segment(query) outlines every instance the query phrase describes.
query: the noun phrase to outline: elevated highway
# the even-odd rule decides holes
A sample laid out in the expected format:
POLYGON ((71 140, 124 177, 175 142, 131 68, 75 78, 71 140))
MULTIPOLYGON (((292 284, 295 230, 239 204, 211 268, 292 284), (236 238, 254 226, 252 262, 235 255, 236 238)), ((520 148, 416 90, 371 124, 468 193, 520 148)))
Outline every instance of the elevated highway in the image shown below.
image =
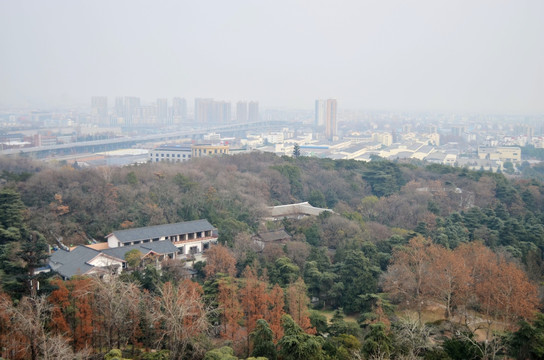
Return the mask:
POLYGON ((219 132, 223 135, 238 134, 246 131, 271 129, 295 125, 286 121, 256 121, 258 122, 218 125, 178 131, 173 131, 161 133, 131 137, 122 137, 110 139, 78 142, 39 147, 29 147, 13 149, 9 149, 0 151, 0 155, 24 155, 39 158, 45 158, 53 156, 59 156, 76 154, 81 153, 94 153, 132 147, 143 143, 162 141, 171 141, 183 138, 199 136, 207 134, 211 132, 219 132))

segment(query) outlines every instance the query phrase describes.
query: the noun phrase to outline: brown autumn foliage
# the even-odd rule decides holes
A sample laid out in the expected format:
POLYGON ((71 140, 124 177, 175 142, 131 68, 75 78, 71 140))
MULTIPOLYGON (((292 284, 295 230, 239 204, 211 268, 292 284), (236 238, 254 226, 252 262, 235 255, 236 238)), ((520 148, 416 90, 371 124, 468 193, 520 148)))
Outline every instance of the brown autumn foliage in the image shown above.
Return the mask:
POLYGON ((93 346, 93 330, 95 330, 93 322, 93 310, 91 307, 93 293, 92 284, 90 278, 75 278, 71 280, 65 281, 58 279, 51 283, 58 287, 49 295, 48 300, 52 306, 50 326, 52 333, 68 337, 72 339, 74 349, 78 351, 93 346))
POLYGON ((9 296, 3 293, 0 293, 0 340, 1 356, 4 358, 18 360, 27 358, 27 343, 24 337, 16 328, 12 314, 13 314, 13 304, 9 296))
POLYGON ((299 277, 297 281, 289 285, 287 289, 287 296, 289 313, 295 322, 308 334, 316 334, 316 329, 311 326, 308 307, 310 301, 307 295, 307 289, 303 279, 299 277))
POLYGON ((184 280, 176 286, 169 282, 165 283, 162 288, 159 295, 154 297, 152 311, 157 325, 161 324, 157 328, 158 333, 157 348, 166 347, 170 352, 170 356, 174 359, 180 358, 187 353, 188 346, 193 345, 193 352, 204 352, 196 344, 193 340, 199 335, 205 333, 209 328, 208 316, 210 312, 202 300, 203 289, 199 284, 189 280, 184 280))
POLYGON ((441 303, 445 306, 445 315, 448 320, 452 315, 453 309, 466 304, 468 298, 471 293, 472 280, 470 276, 470 269, 458 252, 447 249, 441 246, 433 245, 429 247, 430 263, 427 289, 430 297, 441 303))
POLYGON ((249 340, 249 334, 255 330, 257 320, 261 319, 267 310, 268 296, 266 289, 266 283, 258 278, 254 270, 248 266, 244 271, 243 275, 244 281, 240 293, 242 306, 246 320, 246 336, 249 340))
POLYGON ((77 279, 72 279, 73 286, 72 293, 75 303, 75 308, 76 310, 75 315, 74 338, 76 350, 81 350, 90 347, 93 342, 93 331, 95 331, 93 317, 93 310, 91 305, 93 302, 92 297, 93 293, 91 280, 87 278, 79 278, 77 279))
POLYGON ((424 288, 427 281, 427 277, 429 273, 430 261, 429 252, 430 242, 421 236, 418 236, 411 239, 408 246, 398 249, 393 252, 393 256, 387 271, 383 277, 383 285, 384 291, 388 292, 393 298, 404 307, 417 310, 418 314, 421 314, 423 304, 427 295, 424 288))
POLYGON ((270 327, 274 334, 274 342, 277 343, 277 341, 283 337, 283 328, 281 325, 281 317, 285 314, 284 307, 284 292, 282 288, 277 284, 271 289, 268 298, 268 307, 267 311, 264 315, 264 318, 268 323, 270 327))
POLYGON ((513 325, 520 319, 530 319, 537 310, 538 302, 536 286, 530 282, 525 272, 515 264, 496 254, 482 244, 476 243, 463 244, 454 250, 447 249, 439 245, 433 244, 419 236, 410 241, 409 245, 395 251, 387 272, 383 277, 383 289, 390 293, 394 299, 408 308, 414 309, 420 312, 423 304, 430 299, 445 306, 446 318, 452 317, 455 308, 471 306, 477 308, 486 316, 488 323, 498 319, 513 325))
POLYGON ((48 299, 52 306, 52 313, 50 326, 51 330, 55 333, 69 335, 73 335, 71 330, 68 325, 68 323, 63 310, 67 309, 70 305, 70 293, 64 281, 59 279, 52 281, 52 285, 57 286, 57 289, 52 292, 48 299))
POLYGON ((473 291, 477 298, 483 313, 490 317, 513 323, 520 319, 529 319, 533 317, 538 305, 537 288, 529 280, 526 273, 515 264, 496 254, 482 244, 478 243, 461 245, 458 251, 468 259, 471 265, 471 272, 474 283, 473 291))
POLYGON ((240 351, 240 343, 243 339, 244 335, 242 329, 241 322, 244 316, 238 296, 238 286, 235 280, 231 277, 221 278, 219 285, 219 290, 217 300, 221 310, 221 323, 220 336, 224 339, 232 341, 234 348, 238 351, 240 351))
POLYGON ((236 260, 231 251, 226 247, 222 245, 217 244, 206 251, 206 266, 203 268, 207 278, 214 276, 219 273, 226 274, 233 277, 236 273, 236 260))

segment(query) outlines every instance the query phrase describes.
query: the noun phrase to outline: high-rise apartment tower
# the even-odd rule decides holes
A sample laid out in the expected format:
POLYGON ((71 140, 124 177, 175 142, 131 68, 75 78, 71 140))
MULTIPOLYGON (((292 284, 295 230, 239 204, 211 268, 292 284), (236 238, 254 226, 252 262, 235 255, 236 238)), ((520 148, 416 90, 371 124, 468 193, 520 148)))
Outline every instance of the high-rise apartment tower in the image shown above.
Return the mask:
POLYGON ((174 97, 172 101, 172 113, 173 123, 178 124, 184 122, 187 118, 187 103, 185 98, 174 97))
POLYGON ((325 121, 326 115, 325 117, 326 112, 327 104, 325 100, 316 100, 315 103, 315 120, 314 125, 317 127, 321 127, 325 126, 325 121))
POLYGON ((244 123, 248 121, 248 105, 246 101, 238 101, 236 107, 236 119, 238 123, 244 123))
POLYGON ((326 122, 325 135, 328 140, 331 141, 337 136, 337 103, 336 99, 327 99, 326 104, 326 122))
POLYGON ((248 109, 249 107, 249 112, 248 121, 251 122, 255 122, 259 120, 259 103, 256 101, 250 101, 249 104, 248 109))
POLYGON ((92 123, 103 124, 109 123, 108 118, 108 101, 107 97, 103 96, 95 96, 91 98, 91 109, 92 123))

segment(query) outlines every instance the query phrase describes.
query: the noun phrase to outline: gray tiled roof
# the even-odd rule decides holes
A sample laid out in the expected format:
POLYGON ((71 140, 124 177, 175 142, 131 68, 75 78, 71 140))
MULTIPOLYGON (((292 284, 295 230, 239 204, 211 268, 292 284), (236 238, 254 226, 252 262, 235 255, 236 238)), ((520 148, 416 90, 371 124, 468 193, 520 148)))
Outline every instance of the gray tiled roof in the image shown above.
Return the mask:
POLYGON ((157 241, 155 242, 126 246, 119 247, 102 250, 104 254, 115 257, 119 259, 124 260, 125 254, 130 251, 136 249, 140 251, 144 255, 151 251, 160 254, 165 254, 176 253, 179 249, 169 241, 157 241))
POLYGON ((398 153, 397 154, 391 155, 387 158, 391 160, 398 159, 410 158, 413 154, 413 152, 407 151, 403 151, 398 153))
POLYGON ((428 153, 434 149, 434 147, 429 145, 425 145, 423 146, 417 150, 417 152, 426 153, 428 153))
POLYGON ((406 148, 411 151, 416 151, 422 147, 422 144, 418 143, 413 143, 411 144, 406 148))
POLYGON ((100 254, 109 255, 123 261, 125 255, 129 250, 137 249, 144 255, 152 251, 159 254, 165 254, 176 253, 179 249, 169 241, 159 241, 157 242, 149 243, 106 249, 100 251, 84 246, 79 246, 71 251, 59 249, 52 254, 49 261, 49 265, 52 270, 57 272, 65 278, 70 278, 76 275, 82 275, 94 267, 87 263, 100 254))
POLYGON ((442 161, 446 158, 447 154, 442 152, 435 152, 425 157, 425 160, 431 161, 435 160, 436 161, 442 161))
POLYGON ((175 144, 171 144, 167 145, 163 145, 152 150, 155 151, 181 151, 188 151, 190 152, 192 148, 190 144, 179 144, 181 145, 175 144))
POLYGON ((276 230, 278 231, 274 231, 263 233, 259 233, 258 236, 261 240, 265 242, 269 242, 283 240, 287 239, 287 240, 291 238, 292 237, 283 230, 276 230))
POLYGON ((94 267, 86 263, 101 253, 96 250, 83 246, 79 246, 71 251, 68 251, 60 249, 56 251, 51 255, 49 263, 52 270, 57 272, 64 277, 69 278, 75 275, 82 275, 94 267))
POLYGON ((138 228, 115 231, 113 233, 119 241, 124 243, 133 241, 157 238, 181 234, 213 230, 215 229, 207 220, 203 219, 201 220, 190 221, 171 224, 167 224, 138 228))
POLYGON ((280 217, 289 216, 300 214, 318 216, 321 212, 326 211, 333 212, 332 210, 323 208, 314 207, 307 202, 303 202, 301 203, 291 204, 274 206, 268 208, 270 216, 276 217, 280 217))

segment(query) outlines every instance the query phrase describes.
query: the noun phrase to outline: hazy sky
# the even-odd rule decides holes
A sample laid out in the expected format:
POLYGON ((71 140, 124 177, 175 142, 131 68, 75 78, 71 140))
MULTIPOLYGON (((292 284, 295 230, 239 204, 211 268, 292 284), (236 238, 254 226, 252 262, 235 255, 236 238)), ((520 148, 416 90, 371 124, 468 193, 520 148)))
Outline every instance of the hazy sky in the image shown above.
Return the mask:
POLYGON ((0 0, 0 105, 90 103, 91 95, 108 95, 112 105, 114 96, 140 96, 144 100, 177 96, 187 97, 191 104, 194 97, 212 97, 223 100, 259 100, 262 107, 295 107, 312 109, 315 98, 338 98, 339 108, 397 110, 425 110, 533 113, 544 113, 544 0, 427 0, 387 0, 321 1, 273 0, 114 1, 0 0))

